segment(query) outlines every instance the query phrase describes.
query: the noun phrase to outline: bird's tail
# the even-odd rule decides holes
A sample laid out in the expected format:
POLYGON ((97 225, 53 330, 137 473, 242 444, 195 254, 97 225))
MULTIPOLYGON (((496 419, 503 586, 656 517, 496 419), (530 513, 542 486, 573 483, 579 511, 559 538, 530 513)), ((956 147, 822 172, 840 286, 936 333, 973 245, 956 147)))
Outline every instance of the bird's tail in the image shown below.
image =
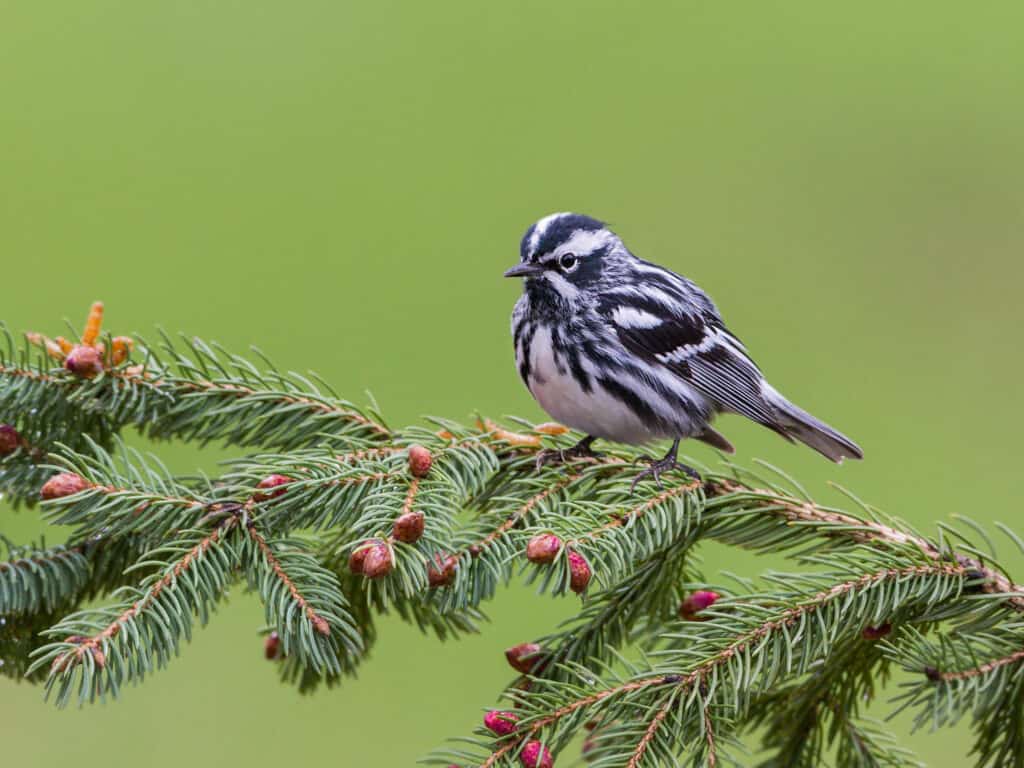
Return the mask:
POLYGON ((863 459, 863 453, 859 446, 842 434, 789 401, 765 382, 762 386, 762 392, 767 402, 771 405, 776 417, 776 422, 771 426, 787 438, 799 441, 812 448, 834 462, 841 463, 844 458, 863 459))

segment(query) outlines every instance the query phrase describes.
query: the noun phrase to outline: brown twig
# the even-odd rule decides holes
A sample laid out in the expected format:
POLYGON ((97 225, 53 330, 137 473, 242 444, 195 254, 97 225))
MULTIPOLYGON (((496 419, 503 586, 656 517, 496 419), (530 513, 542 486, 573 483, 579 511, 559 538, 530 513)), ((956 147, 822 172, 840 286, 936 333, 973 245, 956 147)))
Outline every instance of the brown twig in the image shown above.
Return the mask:
POLYGON ((420 481, 420 477, 413 477, 410 483, 410 485, 402 506, 400 514, 405 514, 413 511, 413 507, 419 489, 420 481))
POLYGON ((393 446, 382 447, 359 450, 337 455, 336 460, 342 463, 353 464, 363 461, 378 459, 382 459, 402 452, 404 449, 393 446))
POLYGON ((34 371, 27 369, 11 368, 0 365, 0 375, 7 376, 14 378, 25 378, 35 381, 51 383, 62 382, 64 381, 63 377, 59 377, 34 371))
MULTIPOLYGON (((169 382, 157 379, 142 370, 126 369, 119 371, 109 371, 108 375, 126 382, 137 380, 150 384, 172 386, 206 394, 224 394, 241 398, 265 394, 255 389, 238 384, 200 379, 179 379, 169 382)), ((393 434, 384 426, 354 411, 320 399, 306 396, 277 393, 276 399, 283 404, 297 404, 305 406, 311 411, 317 411, 360 424, 379 436, 389 437, 393 434)))
POLYGON ((708 768, 715 768, 717 762, 717 758, 715 736, 713 722, 710 716, 707 706, 705 706, 703 713, 706 747, 707 764, 708 768))
MULTIPOLYGON (((935 564, 886 569, 861 576, 817 593, 802 603, 784 611, 776 618, 768 620, 739 636, 715 655, 703 661, 685 675, 657 675, 599 691, 571 702, 532 723, 523 738, 531 738, 544 727, 579 709, 591 706, 609 697, 657 685, 673 685, 682 691, 703 682, 716 668, 727 664, 730 660, 774 631, 794 625, 803 616, 814 612, 830 601, 882 581, 910 576, 941 574, 966 577, 969 571, 963 566, 951 564, 935 564)), ((481 768, 488 768, 510 749, 506 745, 491 755, 481 768)))
POLYGON ((631 519, 638 518, 650 510, 668 500, 696 490, 702 484, 697 479, 666 489, 642 504, 632 508, 623 513, 618 513, 607 523, 577 538, 567 542, 567 546, 571 546, 583 540, 596 538, 608 530, 623 526, 631 519))
MULTIPOLYGON (((675 682, 674 676, 657 676, 659 677, 645 679, 622 684, 613 688, 603 690, 570 703, 531 724, 524 739, 531 737, 543 728, 569 714, 585 707, 591 706, 611 696, 642 689, 655 685, 675 682)), ((490 768, 496 764, 499 759, 517 746, 519 742, 514 741, 504 745, 496 751, 482 764, 480 768, 490 768)))
POLYGON ((134 603, 98 633, 77 643, 76 648, 56 657, 53 663, 54 669, 63 670, 66 666, 70 655, 74 654, 76 664, 87 651, 92 652, 100 666, 104 665, 98 661, 104 658, 100 647, 103 642, 117 636, 125 623, 138 615, 156 600, 162 591, 176 581, 204 553, 212 546, 218 543, 229 530, 239 522, 239 515, 232 515, 185 554, 168 572, 151 587, 143 599, 134 603))
POLYGON ((730 496, 756 501, 761 511, 796 523, 805 522, 837 526, 833 535, 849 538, 860 543, 883 542, 898 546, 914 546, 932 560, 946 562, 954 561, 982 582, 981 589, 988 594, 1006 594, 1008 603, 1019 611, 1024 611, 1024 587, 1013 583, 1007 576, 972 557, 941 552, 933 543, 924 538, 872 521, 866 521, 850 515, 822 508, 810 502, 796 499, 766 490, 753 488, 732 480, 717 480, 705 485, 707 496, 720 498, 730 496))
POLYGON ((675 691, 673 691, 661 707, 656 715, 652 720, 638 744, 627 765, 627 768, 639 768, 641 761, 656 733, 667 716, 675 700, 675 691))
POLYGON ((317 632, 326 636, 330 635, 330 627, 328 622, 316 612, 299 590, 283 568, 266 539, 256 530, 255 526, 250 525, 248 531, 250 538, 256 543, 267 563, 275 575, 288 590, 295 601, 305 613, 307 617, 317 632))
POLYGON ((953 672, 941 672, 933 671, 929 676, 944 682, 964 680, 983 675, 1001 667, 1019 662, 1024 659, 1024 650, 1019 650, 1010 654, 979 665, 969 669, 953 672))
POLYGON ((481 551, 489 547, 498 539, 503 536, 531 513, 534 508, 550 496, 562 490, 580 477, 579 475, 572 474, 566 475, 550 486, 532 496, 505 519, 502 524, 488 534, 482 539, 462 552, 456 553, 453 557, 458 561, 468 552, 481 551))

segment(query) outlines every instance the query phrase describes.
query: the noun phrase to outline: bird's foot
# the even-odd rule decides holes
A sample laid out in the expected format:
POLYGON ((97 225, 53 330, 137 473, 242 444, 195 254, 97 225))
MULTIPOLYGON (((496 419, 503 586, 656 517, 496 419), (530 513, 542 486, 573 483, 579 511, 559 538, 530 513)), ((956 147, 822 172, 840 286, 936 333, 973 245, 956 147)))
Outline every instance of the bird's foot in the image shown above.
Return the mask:
POLYGON ((591 450, 592 438, 586 438, 568 449, 546 449, 539 452, 536 458, 536 469, 540 470, 543 466, 566 464, 579 459, 589 459, 598 460, 603 458, 603 454, 591 450))
POLYGON ((637 474, 631 484, 631 493, 635 491, 636 484, 645 478, 652 477, 660 489, 664 489, 661 479, 661 474, 673 470, 679 470, 698 482, 702 480, 700 474, 693 468, 688 465, 678 462, 673 452, 660 459, 655 459, 648 456, 638 456, 638 461, 648 462, 649 466, 637 474))

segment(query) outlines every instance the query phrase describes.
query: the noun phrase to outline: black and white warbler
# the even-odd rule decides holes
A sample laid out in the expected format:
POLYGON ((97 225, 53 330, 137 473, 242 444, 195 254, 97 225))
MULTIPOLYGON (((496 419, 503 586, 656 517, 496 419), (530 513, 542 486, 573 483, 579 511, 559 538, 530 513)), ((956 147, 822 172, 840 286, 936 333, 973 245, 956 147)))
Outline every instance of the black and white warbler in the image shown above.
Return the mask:
POLYGON ((569 451, 543 453, 537 464, 593 455, 590 447, 596 438, 637 445, 661 438, 673 439, 669 452, 639 476, 654 476, 675 467, 696 476, 696 472, 676 461, 680 440, 693 437, 731 454, 732 444, 709 424, 721 412, 739 413, 792 441, 800 441, 835 462, 864 456, 855 443, 787 400, 768 383, 737 337, 728 331, 712 300, 688 279, 634 256, 617 236, 600 221, 575 213, 556 213, 543 218, 529 228, 521 241, 521 261, 504 275, 524 278, 524 291, 513 312, 512 325, 519 374, 536 400, 551 417, 587 435, 569 451))

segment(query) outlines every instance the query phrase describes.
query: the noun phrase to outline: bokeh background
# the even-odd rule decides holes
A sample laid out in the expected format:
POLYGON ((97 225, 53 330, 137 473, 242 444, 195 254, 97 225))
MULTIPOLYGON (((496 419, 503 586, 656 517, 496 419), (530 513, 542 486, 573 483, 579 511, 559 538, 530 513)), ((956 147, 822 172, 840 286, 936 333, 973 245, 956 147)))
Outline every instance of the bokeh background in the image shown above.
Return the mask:
MULTIPOLYGON (((60 333, 64 316, 80 324, 90 300, 104 298, 111 332, 151 332, 156 325, 213 338, 236 350, 256 343, 285 368, 316 370, 354 400, 369 388, 395 425, 433 414, 462 418, 474 412, 541 416, 514 374, 507 317, 520 286, 501 279, 529 222, 554 210, 576 209, 611 221, 636 253, 684 272, 706 287, 779 388, 860 441, 869 459, 837 468, 734 417, 722 425, 745 461, 764 456, 828 497, 828 478, 923 526, 962 511, 984 521, 1020 523, 1022 264, 1024 237, 1024 6, 1015 2, 957 3, 435 2, 142 2, 91 0, 84 2, 0 2, 0 315, 13 328, 60 333)), ((513 587, 491 605, 484 634, 448 647, 392 622, 357 680, 307 699, 278 684, 254 631, 263 619, 255 600, 239 591, 173 664, 113 704, 60 712, 42 702, 39 689, 0 680, 0 738, 3 764, 23 766, 220 765, 408 765, 447 738, 470 730, 509 676, 500 649, 543 633, 578 607, 513 587)), ((970 740, 961 730, 906 738, 932 766, 962 766, 970 740)), ((163 446, 159 452, 176 470, 215 469, 223 451, 163 446)), ((0 531, 21 540, 43 531, 35 512, 14 513, 0 501, 0 531)), ((707 565, 754 574, 767 564, 752 557, 710 550, 707 565)))

